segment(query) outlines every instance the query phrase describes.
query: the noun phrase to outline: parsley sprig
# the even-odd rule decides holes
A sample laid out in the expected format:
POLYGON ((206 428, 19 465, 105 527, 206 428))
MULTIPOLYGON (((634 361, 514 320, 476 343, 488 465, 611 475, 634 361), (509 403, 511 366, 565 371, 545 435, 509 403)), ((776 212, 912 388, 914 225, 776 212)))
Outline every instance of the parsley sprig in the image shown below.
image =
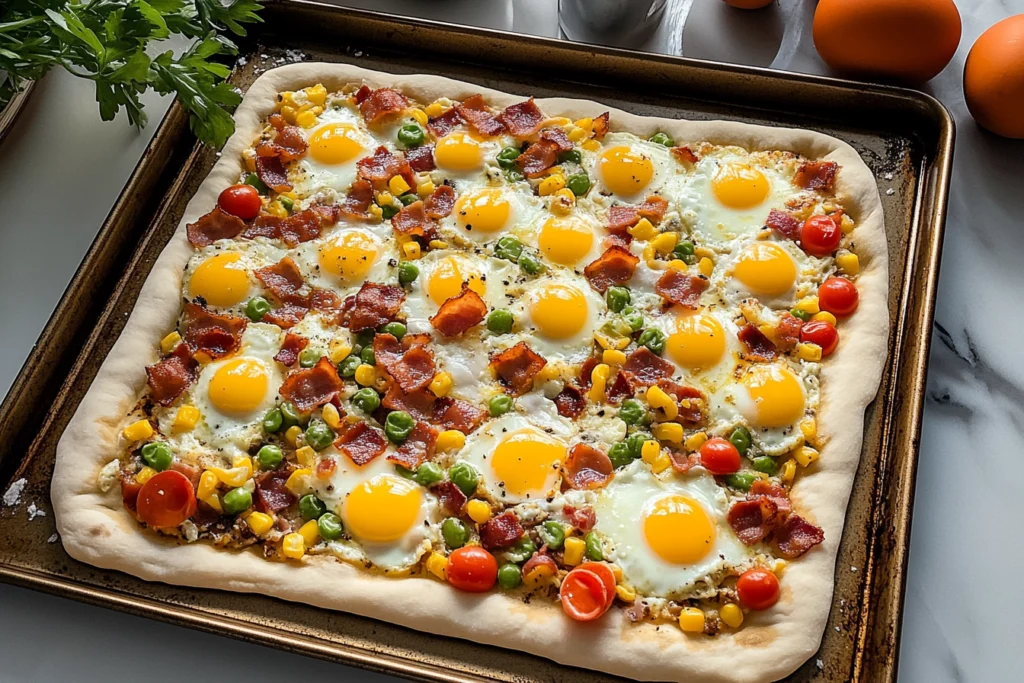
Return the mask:
POLYGON ((90 0, 78 3, 61 0, 3 0, 0 4, 0 69, 9 76, 0 83, 0 110, 5 106, 24 83, 42 78, 52 67, 60 66, 76 76, 94 81, 102 120, 111 120, 123 107, 131 123, 140 127, 147 121, 139 96, 150 88, 161 94, 174 93, 189 112, 192 130, 203 142, 220 147, 235 129, 229 110, 239 103, 240 95, 223 80, 231 73, 223 58, 238 51, 228 34, 245 36, 244 24, 261 21, 257 13, 263 7, 254 0, 90 0), (177 56, 171 51, 159 52, 153 44, 177 34, 194 40, 189 48, 177 56))

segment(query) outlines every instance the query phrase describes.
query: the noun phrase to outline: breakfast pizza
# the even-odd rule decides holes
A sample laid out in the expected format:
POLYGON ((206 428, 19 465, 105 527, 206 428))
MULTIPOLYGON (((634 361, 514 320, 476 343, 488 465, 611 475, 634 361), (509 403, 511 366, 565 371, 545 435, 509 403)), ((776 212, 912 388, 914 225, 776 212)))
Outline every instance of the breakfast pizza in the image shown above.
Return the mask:
POLYGON ((345 65, 301 64, 270 70, 253 84, 236 114, 236 131, 150 274, 124 330, 60 442, 52 492, 63 545, 78 560, 173 584, 254 592, 345 611, 640 679, 767 681, 789 674, 817 649, 829 609, 835 559, 862 439, 864 410, 875 394, 887 346, 887 260, 880 202, 872 174, 848 144, 811 131, 634 116, 587 101, 514 96, 435 76, 394 76, 345 65))

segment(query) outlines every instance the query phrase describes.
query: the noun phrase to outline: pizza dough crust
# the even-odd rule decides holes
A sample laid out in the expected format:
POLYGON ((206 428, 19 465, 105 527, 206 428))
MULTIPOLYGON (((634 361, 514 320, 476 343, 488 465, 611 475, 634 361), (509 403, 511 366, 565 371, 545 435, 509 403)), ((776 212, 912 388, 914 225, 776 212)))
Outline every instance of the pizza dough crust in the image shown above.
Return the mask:
MULTIPOLYGON (((789 150, 813 159, 826 158, 840 163, 837 191, 845 208, 857 221, 860 306, 843 324, 843 344, 823 367, 818 425, 825 448, 809 475, 798 478, 792 494, 797 510, 824 529, 825 542, 786 568, 781 601, 768 612, 749 614, 742 629, 713 637, 691 636, 671 627, 629 623, 621 610, 614 610, 597 623, 580 624, 566 618, 558 604, 539 600, 527 604, 496 591, 480 596, 462 593, 430 578, 393 579, 366 573, 331 557, 308 556, 300 563, 269 562, 253 551, 224 551, 202 542, 184 545, 142 530, 123 508, 118 487, 103 495, 96 485, 98 470, 124 450, 119 430, 146 384, 144 366, 158 361, 159 340, 175 327, 180 310, 183 269, 193 252, 184 227, 212 208, 221 189, 237 181, 241 170, 241 152, 257 137, 280 92, 322 83, 331 91, 361 80, 373 88, 391 86, 425 103, 444 96, 460 100, 480 92, 498 109, 524 98, 432 75, 393 75, 344 64, 300 63, 269 70, 253 83, 235 114, 236 130, 207 178, 188 205, 180 225, 152 269, 126 325, 59 442, 51 492, 58 530, 67 553, 79 561, 169 584, 256 593, 362 615, 429 632, 529 652, 563 663, 643 680, 685 680, 693 683, 773 681, 792 673, 818 649, 829 613, 836 556, 862 443, 864 409, 875 397, 888 346, 887 255, 882 208, 874 177, 854 149, 842 141, 817 132, 722 121, 690 121, 638 116, 611 108, 612 128, 646 136, 661 129, 681 143, 706 141, 758 150, 789 150)), ((553 98, 536 100, 548 116, 596 116, 610 108, 592 101, 553 98)))

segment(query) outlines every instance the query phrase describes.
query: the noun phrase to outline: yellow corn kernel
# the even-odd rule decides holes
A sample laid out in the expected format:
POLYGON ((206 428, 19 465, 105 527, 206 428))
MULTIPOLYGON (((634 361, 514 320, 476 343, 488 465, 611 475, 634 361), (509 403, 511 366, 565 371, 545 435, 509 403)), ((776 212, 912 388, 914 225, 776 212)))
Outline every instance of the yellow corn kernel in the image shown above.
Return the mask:
POLYGON ((548 210, 557 215, 564 216, 569 214, 575 206, 576 202, 576 197, 570 189, 566 188, 562 188, 552 194, 552 200, 548 210))
POLYGON ((612 572, 616 582, 617 583, 621 582, 623 577, 623 573, 621 568, 616 564, 610 564, 608 565, 612 572))
POLYGON ((417 193, 419 196, 424 197, 431 195, 435 191, 436 187, 431 180, 427 180, 417 185, 417 193))
POLYGON ((568 134, 569 140, 573 142, 580 142, 586 138, 588 134, 586 130, 578 127, 574 127, 568 134))
POLYGON ((621 366, 626 362, 627 358, 625 352, 615 349, 605 349, 602 354, 602 361, 609 366, 621 366))
POLYGON ((215 493, 219 484, 219 480, 216 474, 210 470, 206 470, 201 474, 197 491, 197 497, 201 499, 206 499, 215 493))
POLYGON ((401 175, 395 175, 389 180, 388 187, 395 196, 399 196, 408 192, 411 188, 407 181, 401 175))
POLYGON ((246 457, 241 457, 235 460, 235 466, 229 469, 214 467, 209 468, 208 471, 212 472, 220 482, 231 487, 239 487, 252 477, 253 472, 252 463, 250 459, 246 457))
POLYGON ((852 218, 848 215, 844 213, 841 219, 841 223, 840 227, 842 232, 845 234, 852 232, 855 227, 855 224, 852 218))
POLYGON ((276 217, 285 218, 288 216, 288 212, 280 202, 275 200, 268 203, 266 210, 268 213, 276 217))
POLYGON ((821 311, 812 316, 812 320, 819 321, 824 321, 829 323, 834 326, 837 324, 837 320, 835 316, 831 313, 826 311, 821 311))
POLYGON ((683 428, 681 424, 677 423, 659 423, 653 426, 652 431, 653 435, 658 439, 662 441, 667 441, 673 443, 682 443, 683 439, 683 428))
POLYGON ((326 103, 327 90, 321 83, 313 86, 305 88, 305 93, 308 101, 314 105, 323 107, 326 103))
POLYGON ((808 418, 800 422, 800 428, 806 441, 814 441, 817 435, 816 421, 812 418, 808 418))
POLYGON ((296 446, 299 437, 302 433, 302 429, 296 425, 293 425, 286 430, 285 434, 285 438, 289 445, 296 446))
POLYGON ((541 196, 546 196, 551 195, 564 188, 566 184, 565 177, 560 174, 554 174, 543 179, 538 186, 538 194, 541 196))
POLYGON ((796 464, 794 460, 787 460, 784 464, 780 476, 782 481, 786 486, 791 485, 794 480, 796 471, 796 464))
POLYGON ((193 359, 197 361, 200 365, 204 366, 209 364, 213 359, 209 354, 204 351, 200 350, 193 354, 193 359))
POLYGON ((410 241, 402 244, 402 252, 406 260, 418 260, 421 256, 421 249, 419 244, 414 241, 410 241))
POLYGON ((742 624, 744 617, 742 609, 734 603, 728 603, 719 610, 719 616, 725 624, 731 628, 737 628, 742 624))
POLYGON ((223 512, 221 501, 219 495, 215 494, 211 494, 210 496, 203 498, 198 498, 207 505, 212 508, 219 513, 223 512))
POLYGON ((706 247, 695 247, 694 253, 697 258, 709 258, 713 260, 715 259, 716 255, 714 251, 706 247))
POLYGON ((297 114, 295 118, 296 125, 297 125, 305 129, 311 128, 317 124, 317 116, 310 110, 306 110, 297 114))
POLYGON ((822 357, 822 349, 819 345, 811 343, 798 343, 796 349, 798 358, 811 362, 819 362, 822 357))
POLYGON ((589 117, 585 117, 577 120, 574 123, 575 126, 589 133, 593 130, 593 119, 589 117))
POLYGON ((547 169, 544 173, 550 176, 560 175, 564 177, 565 174, 563 168, 557 165, 551 167, 547 169))
POLYGON ((165 354, 170 354, 177 345, 182 340, 180 335, 177 331, 173 331, 162 339, 160 343, 161 351, 165 354))
POLYGON ((440 580, 445 581, 447 573, 448 559, 443 555, 437 552, 432 552, 428 557, 426 561, 426 569, 440 580))
POLYGON ((820 310, 818 296, 809 296, 798 301, 795 307, 797 309, 805 312, 810 315, 817 314, 820 310))
POLYGON ((328 351, 328 356, 332 363, 339 363, 350 355, 352 348, 348 341, 338 338, 330 340, 328 351))
POLYGON ((800 466, 805 467, 809 466, 813 462, 819 459, 819 452, 814 448, 807 446, 803 446, 795 450, 794 457, 800 466))
POLYGON ((642 250, 642 257, 645 262, 647 262, 648 266, 653 267, 651 264, 656 262, 655 258, 656 254, 654 246, 649 244, 642 250))
POLYGON ((837 267, 844 273, 850 275, 854 275, 858 274, 860 269, 859 258, 856 254, 848 252, 846 253, 840 253, 835 260, 837 267))
POLYGON ((669 261, 667 265, 667 269, 679 271, 684 272, 688 270, 688 266, 685 261, 678 259, 674 259, 669 261))
POLYGON ((647 401, 651 408, 662 411, 667 420, 674 420, 678 415, 678 405, 675 399, 658 386, 652 385, 648 390, 646 396, 647 401))
POLYGON ((443 430, 438 436, 436 442, 436 450, 443 452, 459 451, 464 446, 466 438, 464 433, 458 430, 443 430))
POLYGON ((200 413, 198 409, 193 406, 182 406, 179 409, 172 424, 172 430, 176 432, 183 432, 188 431, 194 428, 200 417, 200 413))
POLYGON ((256 152, 251 148, 242 151, 242 158, 247 172, 255 172, 256 168, 256 152))
POLYGON ((355 376, 356 381, 359 385, 364 387, 373 385, 377 377, 375 368, 367 364, 362 364, 356 369, 355 376))
POLYGON ((679 618, 679 626, 684 632, 695 633, 703 632, 705 623, 705 616, 703 611, 698 608, 692 607, 682 608, 679 618))
POLYGON ((287 123, 294 125, 296 123, 296 119, 298 112, 297 108, 293 106, 285 104, 280 108, 280 113, 287 123))
POLYGON ((663 233, 651 240, 651 246, 660 254, 667 254, 671 252, 677 244, 678 238, 677 233, 663 233))
POLYGON ((636 598, 636 592, 631 588, 622 584, 618 584, 615 589, 616 597, 626 603, 633 603, 636 598))
POLYGON ((597 140, 589 139, 580 144, 582 148, 587 151, 596 151, 600 148, 600 144, 597 140))
POLYGON ((383 191, 376 193, 374 198, 376 203, 380 206, 383 206, 393 204, 394 200, 394 196, 389 192, 383 191))
POLYGON ((688 451, 697 451, 708 439, 706 432, 696 432, 686 439, 685 446, 688 451))
POLYGON ((661 448, 659 442, 653 439, 643 442, 641 450, 641 457, 643 461, 652 465, 661 453, 661 448))
POLYGON ((714 263, 710 258, 704 257, 699 261, 698 266, 700 273, 706 277, 711 277, 714 267, 714 263))
POLYGON ((282 541, 281 551, 284 556, 291 559, 300 559, 304 556, 306 548, 303 536, 298 532, 286 534, 282 541))
POLYGON ((309 520, 297 531, 302 537, 306 548, 314 546, 318 543, 320 537, 319 534, 319 528, 316 520, 309 520))
POLYGON ((633 238, 643 241, 647 241, 651 240, 659 234, 657 230, 651 222, 646 217, 640 219, 636 224, 628 229, 633 238))
POLYGON ((309 446, 303 446, 295 451, 296 458, 301 467, 311 468, 315 462, 316 456, 314 449, 309 446))
POLYGON ((273 518, 268 514, 260 512, 253 512, 245 517, 245 522, 254 534, 261 537, 266 535, 271 529, 273 525, 273 518))
POLYGON ((582 562, 586 545, 584 540, 578 537, 570 537, 565 539, 564 544, 564 552, 563 559, 565 565, 572 566, 576 566, 582 562))
POLYGON ((140 441, 151 438, 154 433, 154 429, 148 419, 142 419, 124 428, 122 432, 123 437, 129 441, 140 441))
POLYGON ((430 118, 436 118, 440 116, 445 112, 445 108, 439 103, 436 102, 429 105, 425 108, 425 114, 430 118))
POLYGON ((296 495, 302 495, 309 489, 309 478, 312 474, 312 470, 308 468, 300 468, 293 471, 285 483, 286 487, 296 495))
POLYGON ((654 474, 659 474, 668 469, 671 465, 671 459, 666 453, 660 453, 651 464, 651 469, 654 474))
POLYGON ((523 581, 528 588, 535 588, 549 582, 556 575, 556 570, 546 563, 536 565, 523 575, 523 581))
POLYGON ((447 372, 441 372, 436 374, 429 385, 430 391, 439 398, 447 396, 452 387, 453 383, 451 375, 447 372))
POLYGON ((428 122, 428 117, 426 113, 421 109, 417 108, 412 108, 407 110, 407 114, 412 118, 419 124, 425 127, 428 122))
POLYGON ((371 204, 368 209, 368 213, 377 221, 383 220, 383 211, 380 206, 375 204, 371 204))
POLYGON ((491 515, 491 508, 487 503, 481 500, 474 499, 469 501, 466 505, 466 513, 475 523, 482 524, 490 519, 491 515))
POLYGON ((333 404, 327 403, 322 410, 322 416, 325 423, 333 430, 337 431, 341 425, 341 417, 339 412, 333 404))
POLYGON ((135 476, 136 480, 139 484, 144 484, 150 480, 157 472, 152 468, 148 466, 144 466, 135 476))
POLYGON ((433 239, 428 244, 431 249, 445 249, 449 246, 448 242, 443 240, 433 239))
POLYGON ((606 364, 602 363, 597 365, 593 370, 591 376, 591 381, 592 385, 589 394, 590 399, 595 402, 600 402, 604 400, 605 396, 607 381, 610 374, 610 367, 606 364))

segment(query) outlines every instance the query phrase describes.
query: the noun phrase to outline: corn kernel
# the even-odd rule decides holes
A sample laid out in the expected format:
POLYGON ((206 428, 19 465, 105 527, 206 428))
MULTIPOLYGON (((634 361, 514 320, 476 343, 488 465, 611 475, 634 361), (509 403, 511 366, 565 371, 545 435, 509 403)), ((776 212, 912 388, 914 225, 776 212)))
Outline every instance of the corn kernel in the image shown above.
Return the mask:
POLYGON ((576 197, 570 189, 563 188, 552 194, 552 200, 549 207, 550 211, 557 215, 564 216, 569 214, 575 206, 576 202, 576 197))
POLYGON ((725 624, 731 628, 737 628, 742 624, 744 617, 742 609, 734 603, 728 603, 719 610, 719 616, 725 624))
POLYGON ((210 507, 219 513, 223 512, 220 496, 215 493, 207 497, 203 498, 198 498, 203 502, 210 507))
POLYGON ((798 343, 796 350, 799 359, 811 362, 819 362, 822 357, 822 349, 819 345, 811 343, 798 343))
POLYGON ((660 453, 651 464, 651 469, 654 474, 659 474, 668 469, 671 465, 671 459, 666 453, 660 453))
POLYGON ((280 113, 287 123, 294 125, 296 123, 296 119, 298 112, 297 108, 286 104, 281 107, 280 113))
POLYGON ((261 537, 267 534, 271 529, 273 525, 273 518, 268 514, 260 512, 253 512, 245 517, 245 522, 254 534, 261 537))
POLYGON ((481 500, 474 499, 469 501, 466 505, 466 514, 475 522, 482 524, 490 519, 491 515, 491 508, 487 503, 481 500))
POLYGON ((428 244, 431 249, 444 249, 448 248, 449 244, 445 240, 433 239, 428 244))
POLYGON ((587 131, 578 127, 574 127, 568 134, 568 138, 570 141, 575 143, 583 141, 587 136, 587 131))
POLYGON ((651 240, 659 234, 657 230, 647 218, 641 218, 635 225, 628 229, 633 238, 643 241, 647 241, 651 240))
POLYGON ((440 116, 445 112, 445 108, 439 103, 435 102, 427 106, 424 111, 426 115, 430 118, 436 118, 440 116))
POLYGON ((439 579, 445 582, 447 572, 448 560, 445 556, 437 552, 432 552, 428 557, 426 563, 426 567, 428 571, 439 579))
POLYGON ((843 234, 847 234, 853 231, 855 224, 852 218, 848 215, 844 213, 841 219, 841 223, 840 227, 843 234))
POLYGON ((799 426, 806 440, 810 442, 815 440, 817 433, 816 421, 812 418, 809 418, 802 421, 799 426))
POLYGON ((615 589, 616 597, 626 603, 632 604, 636 598, 636 592, 631 588, 621 584, 618 584, 615 589))
POLYGON ((591 374, 591 388, 589 394, 590 399, 595 402, 599 402, 604 401, 607 382, 610 372, 610 368, 606 363, 596 365, 591 374))
POLYGON ((547 583, 555 576, 556 570, 546 563, 536 565, 523 575, 523 580, 526 586, 530 588, 535 588, 547 583))
POLYGON ((311 468, 315 462, 316 454, 312 447, 308 446, 303 446, 295 451, 296 458, 301 467, 311 468))
POLYGON ((182 406, 179 409, 172 424, 172 430, 176 432, 181 432, 188 431, 194 428, 200 417, 200 413, 198 409, 193 406, 182 406))
POLYGON ((596 151, 600 148, 600 144, 597 140, 589 139, 580 144, 582 148, 587 151, 596 151))
POLYGON ((602 361, 610 366, 621 366, 626 362, 627 358, 625 353, 616 349, 605 349, 602 354, 602 361))
POLYGON ((162 339, 160 343, 161 351, 165 354, 170 354, 177 345, 182 340, 180 335, 177 331, 173 331, 162 339))
POLYGON ((694 251, 694 255, 698 258, 708 258, 714 260, 716 256, 714 251, 706 247, 696 247, 694 251))
POLYGON ((285 486, 296 495, 303 495, 309 488, 309 478, 312 474, 312 470, 308 468, 300 468, 293 471, 286 481, 285 486))
POLYGON ((688 271, 688 265, 686 262, 679 259, 674 259, 669 261, 667 265, 667 269, 672 270, 683 272, 688 271))
POLYGON ((411 188, 407 181, 401 175, 395 175, 389 180, 388 187, 395 196, 399 196, 408 192, 411 188))
POLYGON ((593 119, 589 117, 585 117, 577 120, 574 123, 575 126, 589 133, 593 130, 593 119))
POLYGON ((658 439, 662 441, 667 441, 673 443, 681 443, 683 440, 683 428, 681 424, 668 422, 670 423, 659 423, 653 426, 652 431, 653 435, 658 439))
POLYGON ((787 460, 784 464, 780 476, 782 481, 786 486, 791 485, 794 480, 796 471, 796 464, 794 460, 787 460))
POLYGON ((551 167, 547 169, 544 173, 550 176, 560 175, 564 176, 565 174, 563 168, 557 165, 551 167))
POLYGON ((229 469, 214 467, 209 468, 208 471, 212 472, 220 482, 231 487, 239 487, 252 477, 253 471, 252 462, 248 457, 237 458, 235 466, 229 469))
POLYGON ((295 118, 296 125, 297 125, 305 129, 311 128, 317 124, 317 116, 310 110, 306 110, 297 114, 295 118))
POLYGON ((678 415, 678 405, 675 399, 667 394, 664 390, 653 384, 648 390, 646 396, 647 402, 653 409, 662 411, 666 420, 674 420, 678 415))
POLYGON ((812 320, 828 322, 834 326, 837 324, 837 320, 835 316, 831 313, 826 311, 821 311, 812 316, 812 320))
POLYGON ((283 539, 281 549, 284 556, 291 559, 301 559, 305 553, 305 542, 301 533, 294 532, 286 535, 283 539))
POLYGON ((314 546, 318 543, 320 537, 319 534, 319 528, 316 520, 309 520, 297 531, 302 537, 306 548, 314 546))
POLYGON ((692 607, 682 608, 679 618, 679 626, 684 632, 695 633, 703 632, 705 623, 705 616, 703 611, 698 608, 692 607))
POLYGON ((266 211, 270 214, 276 217, 285 218, 288 216, 288 212, 280 202, 276 200, 267 203, 266 211))
POLYGON ((299 437, 302 433, 302 429, 296 425, 293 425, 286 430, 285 434, 285 438, 289 445, 296 446, 299 437))
POLYGON ((201 499, 206 499, 215 493, 219 484, 219 480, 216 474, 210 470, 206 470, 201 474, 197 491, 197 497, 201 499))
POLYGON ((447 452, 460 450, 464 446, 466 438, 464 433, 455 429, 442 431, 438 436, 436 442, 436 449, 442 452, 447 452))
POLYGON ((795 450, 794 457, 800 466, 805 467, 809 466, 810 464, 819 459, 819 452, 814 448, 807 446, 803 446, 795 450))
POLYGON ((329 344, 328 356, 332 363, 339 363, 350 355, 351 351, 351 347, 348 341, 338 338, 331 340, 329 344))
POLYGON ((612 572, 615 579, 616 583, 620 583, 622 581, 623 575, 622 569, 616 564, 608 564, 608 565, 612 572))
POLYGON ((394 200, 394 196, 389 192, 383 191, 376 193, 374 198, 375 202, 380 206, 384 206, 393 204, 394 200))
POLYGON ((848 252, 846 253, 840 253, 835 260, 837 267, 844 273, 850 275, 854 275, 858 274, 860 269, 859 262, 859 257, 853 253, 848 252))
POLYGON ((653 439, 643 442, 641 450, 641 457, 643 461, 649 464, 653 464, 654 462, 661 453, 661 448, 659 442, 653 439))
POLYGON ((652 245, 659 254, 668 254, 675 248, 678 238, 677 233, 663 233, 659 235, 651 241, 651 247, 652 245))
POLYGON ((564 544, 564 552, 563 559, 565 565, 572 566, 576 566, 582 562, 586 544, 583 539, 576 537, 570 537, 565 539, 564 544))
POLYGON ((447 396, 451 389, 453 384, 451 375, 447 372, 441 372, 436 374, 430 383, 429 388, 432 393, 439 398, 447 396))
POLYGON ((383 220, 383 211, 380 206, 375 204, 371 204, 368 209, 368 213, 377 221, 383 220))
POLYGON ((708 439, 706 432, 696 432, 686 439, 685 446, 688 451, 697 451, 708 439))
POLYGON ((799 310, 806 312, 807 314, 814 315, 820 311, 818 296, 809 296, 798 301, 795 307, 799 310))
POLYGON ((124 428, 122 432, 123 437, 129 441, 140 441, 151 438, 154 433, 154 429, 148 419, 142 419, 124 428))
POLYGON ((436 188, 433 182, 429 180, 424 181, 417 186, 417 194, 422 197, 425 197, 430 195, 434 192, 436 188))
POLYGON ((642 257, 649 267, 654 268, 658 267, 655 265, 651 265, 657 263, 656 258, 656 252, 654 246, 649 244, 642 250, 642 257))
POLYGON ((143 485, 151 479, 158 472, 149 466, 145 466, 136 474, 135 478, 138 483, 143 485))
POLYGON ((699 261, 698 266, 700 273, 706 277, 711 277, 714 267, 714 263, 710 258, 704 257, 699 261))
POLYGON ((538 186, 538 194, 541 196, 546 196, 551 195, 564 188, 566 184, 565 177, 560 174, 556 174, 547 177, 542 180, 538 186))
POLYGON ((408 260, 418 260, 421 256, 421 249, 419 244, 413 240, 402 244, 402 248, 403 256, 408 260))
POLYGON ((408 115, 416 121, 420 125, 424 127, 428 124, 428 117, 426 113, 421 109, 417 108, 412 108, 407 111, 408 115))
POLYGON ((209 364, 213 360, 211 356, 204 351, 200 350, 193 354, 193 359, 197 361, 200 365, 205 366, 209 364))
POLYGON ((322 84, 318 84, 305 89, 307 100, 311 103, 318 106, 325 106, 326 102, 327 90, 322 84))
POLYGON ((322 410, 322 416, 325 423, 333 430, 337 431, 341 425, 341 417, 337 408, 333 404, 327 403, 322 410))
POLYGON ((358 384, 365 387, 373 385, 377 377, 375 368, 367 364, 361 364, 356 370, 355 375, 355 379, 358 384))

